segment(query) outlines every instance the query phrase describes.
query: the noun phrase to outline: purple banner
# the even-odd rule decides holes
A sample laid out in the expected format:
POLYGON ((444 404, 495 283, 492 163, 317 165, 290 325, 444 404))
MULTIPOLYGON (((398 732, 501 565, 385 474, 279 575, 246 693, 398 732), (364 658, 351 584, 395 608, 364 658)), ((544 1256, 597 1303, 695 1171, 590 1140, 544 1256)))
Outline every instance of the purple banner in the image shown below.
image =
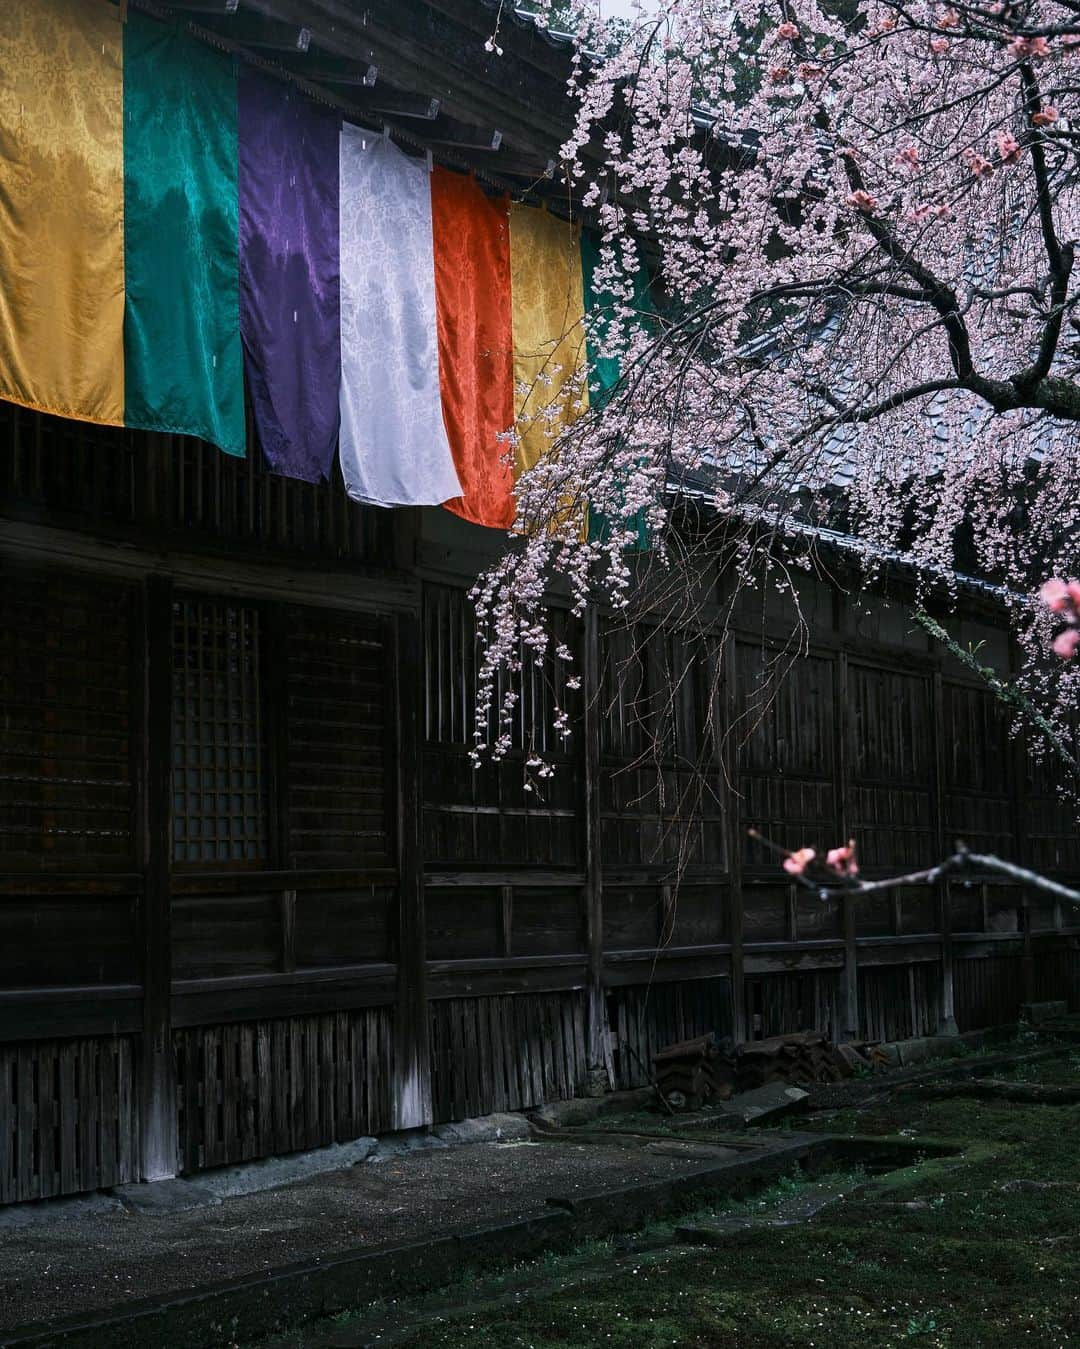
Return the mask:
POLYGON ((339 233, 339 114, 314 103, 301 93, 241 65, 239 81, 239 254, 241 327, 248 384, 259 442, 273 472, 313 482, 329 475, 338 435, 340 367, 339 233))

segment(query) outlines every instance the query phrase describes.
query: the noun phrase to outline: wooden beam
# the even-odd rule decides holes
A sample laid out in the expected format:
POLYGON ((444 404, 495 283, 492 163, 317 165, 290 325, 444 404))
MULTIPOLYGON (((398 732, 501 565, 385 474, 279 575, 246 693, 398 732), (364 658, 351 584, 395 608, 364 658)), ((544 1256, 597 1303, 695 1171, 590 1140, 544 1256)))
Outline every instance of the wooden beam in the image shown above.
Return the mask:
MULTIPOLYGON (((253 50, 303 54, 308 52, 312 39, 312 30, 305 25, 278 19, 248 10, 243 11, 214 9, 197 11, 200 15, 199 23, 215 35, 221 22, 220 32, 231 40, 253 50)), ((169 4, 169 8, 183 13, 189 7, 169 4)))
POLYGON ((439 123, 427 138, 432 145, 453 147, 463 151, 487 153, 498 151, 502 142, 502 131, 498 129, 487 130, 440 118, 439 123))
POLYGON ((369 97, 360 101, 361 106, 380 116, 384 116, 434 122, 439 116, 440 102, 438 98, 426 95, 386 90, 376 88, 369 97))
POLYGON ((177 1136, 175 1061, 172 1044, 170 880, 171 860, 171 713, 172 586, 166 579, 150 577, 142 592, 141 695, 140 737, 143 749, 138 783, 141 798, 140 839, 144 880, 140 930, 143 971, 143 1016, 139 1106, 140 1176, 147 1181, 176 1175, 177 1136))

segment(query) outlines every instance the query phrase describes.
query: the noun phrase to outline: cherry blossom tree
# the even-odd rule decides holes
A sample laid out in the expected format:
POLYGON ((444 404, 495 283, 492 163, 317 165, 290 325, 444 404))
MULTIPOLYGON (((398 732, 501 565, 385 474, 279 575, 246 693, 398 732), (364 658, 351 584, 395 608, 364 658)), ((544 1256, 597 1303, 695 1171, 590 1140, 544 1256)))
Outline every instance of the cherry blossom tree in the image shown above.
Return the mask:
MULTIPOLYGON (((1080 702, 1080 586, 1080 442, 1080 158, 1080 5, 1074 0, 952 0, 671 0, 660 14, 641 5, 611 26, 581 0, 573 7, 575 131, 563 150, 570 199, 601 236, 598 283, 611 299, 589 330, 592 353, 619 365, 619 382, 604 391, 590 372, 590 406, 519 485, 519 532, 475 594, 485 645, 479 704, 499 703, 500 674, 549 651, 542 595, 558 579, 580 613, 592 600, 628 613, 662 595, 684 622, 697 560, 718 556, 746 584, 810 565, 815 527, 840 528, 858 541, 868 566, 900 554, 915 564, 925 594, 948 593, 958 568, 998 585, 1024 650, 1023 688, 1060 734, 1080 702), (650 254, 658 313, 642 313, 636 280, 642 240, 650 254), (582 529, 586 506, 605 527, 582 529)), ((506 750, 505 706, 478 734, 478 753, 506 750)))

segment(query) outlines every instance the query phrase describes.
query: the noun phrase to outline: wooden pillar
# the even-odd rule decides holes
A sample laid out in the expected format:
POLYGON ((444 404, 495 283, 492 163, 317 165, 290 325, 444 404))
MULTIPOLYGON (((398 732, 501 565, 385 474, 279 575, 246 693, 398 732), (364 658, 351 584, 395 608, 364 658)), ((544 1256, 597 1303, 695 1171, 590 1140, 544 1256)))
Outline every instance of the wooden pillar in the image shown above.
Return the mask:
MULTIPOLYGON (((946 811, 945 726, 943 678, 938 669, 933 675, 932 690, 932 706, 934 757, 933 768, 934 776, 933 809, 935 826, 934 839, 938 859, 943 859, 952 848, 954 842, 947 837, 945 815, 946 811)), ((941 959, 941 980, 938 1033, 943 1034, 959 1034, 955 1014, 955 983, 954 954, 951 925, 951 894, 948 879, 937 884, 937 913, 941 959)))
POLYGON ((721 739, 726 812, 728 821, 726 833, 729 886, 728 901, 728 935, 730 946, 730 984, 732 1035, 737 1044, 747 1038, 743 925, 744 907, 742 878, 743 840, 738 789, 738 748, 735 737, 730 733, 738 719, 738 694, 736 670, 736 648, 733 636, 728 633, 719 649, 720 668, 718 682, 721 695, 716 720, 716 733, 721 739))
POLYGON ((171 838, 171 695, 172 589, 170 580, 150 577, 143 591, 142 635, 142 714, 140 719, 143 747, 140 762, 140 848, 144 884, 140 927, 143 967, 143 1023, 140 1059, 139 1125, 140 1131, 140 1176, 149 1181, 176 1175, 177 1147, 176 1085, 171 1018, 171 926, 170 903, 171 838))
MULTIPOLYGON (((1017 861, 1022 866, 1030 866, 1027 832, 1028 809, 1027 801, 1028 761, 1026 736, 1018 735, 1011 741, 1011 785, 1010 796, 1011 814, 1017 861)), ((1022 894, 1019 918, 1023 925, 1022 974, 1023 1002, 1036 1001, 1034 956, 1032 942, 1032 919, 1029 893, 1025 890, 1022 894)), ((1010 679, 1016 680, 1022 665, 1022 656, 1014 633, 1010 632, 1009 643, 1010 679)))
POLYGON ((591 1077, 603 1074, 610 1089, 615 1086, 603 977, 603 885, 601 835, 600 738, 600 680, 599 615, 595 604, 586 608, 584 619, 582 673, 583 711, 582 724, 583 750, 585 882, 584 889, 588 967, 588 1069, 591 1077))
POLYGON ((386 623, 389 684, 392 694, 388 707, 396 707, 396 757, 398 868, 397 998, 395 1024, 394 1091, 394 1119, 396 1129, 416 1127, 431 1121, 430 1057, 429 1052, 422 844, 421 640, 419 615, 405 612, 386 623))
MULTIPOLYGON (((848 791, 851 760, 848 679, 848 657, 842 650, 837 656, 834 675, 834 718, 836 823, 838 839, 845 843, 850 836, 848 791)), ((839 1036, 841 1040, 852 1040, 860 1038, 857 937, 857 900, 848 892, 841 897, 841 918, 843 953, 839 1008, 839 1036)))

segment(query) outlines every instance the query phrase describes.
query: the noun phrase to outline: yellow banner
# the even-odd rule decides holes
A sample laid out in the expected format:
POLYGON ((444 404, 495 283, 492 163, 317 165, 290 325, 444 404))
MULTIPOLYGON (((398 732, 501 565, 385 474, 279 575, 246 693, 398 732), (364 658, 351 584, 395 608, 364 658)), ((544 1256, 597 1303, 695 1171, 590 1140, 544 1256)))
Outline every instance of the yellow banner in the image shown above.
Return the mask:
POLYGON ((510 208, 510 224, 514 398, 518 440, 515 450, 515 479, 535 464, 557 439, 567 425, 586 409, 588 398, 584 375, 586 360, 583 287, 579 233, 566 222, 545 211, 515 203, 510 208))
POLYGON ((122 424, 124 284, 122 31, 117 8, 104 0, 6 0, 0 6, 0 397, 40 410, 101 423, 122 424))

